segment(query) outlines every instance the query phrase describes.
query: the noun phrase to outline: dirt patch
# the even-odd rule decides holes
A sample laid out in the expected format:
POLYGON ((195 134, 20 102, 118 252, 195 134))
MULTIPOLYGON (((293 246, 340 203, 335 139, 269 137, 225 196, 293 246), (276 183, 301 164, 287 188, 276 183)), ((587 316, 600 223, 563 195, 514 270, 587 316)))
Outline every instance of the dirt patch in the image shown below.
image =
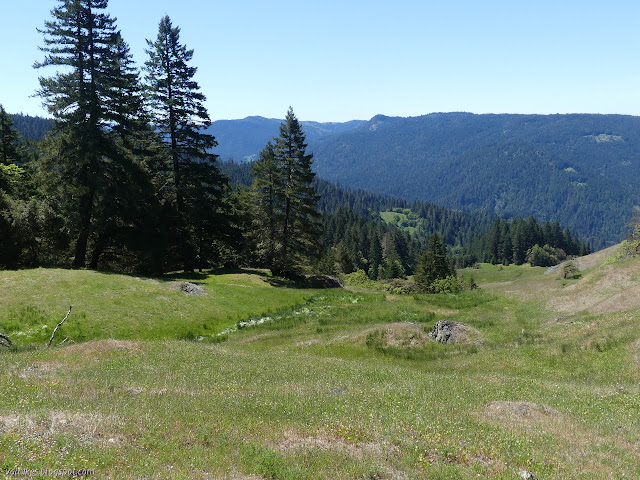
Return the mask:
POLYGON ((300 451, 318 449, 316 450, 336 451, 356 459, 361 460, 367 456, 373 456, 379 459, 395 452, 398 447, 388 446, 384 446, 379 443, 370 441, 360 442, 351 442, 337 436, 329 432, 318 432, 318 434, 312 436, 304 435, 292 430, 288 430, 284 432, 282 440, 276 444, 276 448, 281 451, 288 454, 298 454, 300 451))
POLYGON ((64 367, 62 364, 55 362, 35 362, 23 369, 17 376, 26 380, 46 378, 52 376, 57 372, 64 367))
POLYGON ((102 355, 114 351, 122 351, 137 352, 142 350, 142 344, 139 342, 124 340, 107 339, 103 340, 95 340, 68 346, 59 350, 58 354, 60 357, 64 357, 74 355, 84 355, 91 356, 102 355))
POLYGON ((262 334, 257 334, 235 340, 234 344, 235 343, 239 344, 243 344, 255 342, 269 337, 274 335, 271 333, 260 333, 262 334))
POLYGON ((122 426, 122 420, 115 416, 107 416, 95 413, 85 413, 62 411, 51 411, 41 416, 17 414, 0 415, 0 436, 12 434, 28 439, 37 439, 45 442, 56 441, 56 437, 60 435, 70 435, 82 443, 91 444, 117 445, 122 443, 123 437, 118 433, 122 426))

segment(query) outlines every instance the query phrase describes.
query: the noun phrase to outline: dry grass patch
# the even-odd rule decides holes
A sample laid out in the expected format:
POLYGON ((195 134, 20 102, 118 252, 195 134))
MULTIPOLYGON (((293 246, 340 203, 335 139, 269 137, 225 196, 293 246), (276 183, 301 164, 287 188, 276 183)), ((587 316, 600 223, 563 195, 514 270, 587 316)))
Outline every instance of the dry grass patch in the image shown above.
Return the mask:
POLYGON ((361 331, 349 338, 349 343, 366 343, 368 336, 377 332, 381 332, 383 347, 410 348, 419 347, 425 344, 429 340, 427 335, 422 327, 414 323, 408 322, 399 322, 395 323, 380 325, 361 331))
POLYGON ((577 462, 581 467, 581 474, 594 473, 593 478, 613 478, 616 467, 611 465, 611 458, 610 451, 628 452, 637 457, 640 445, 628 441, 620 435, 604 435, 597 431, 588 428, 586 424, 573 416, 558 411, 550 407, 530 402, 522 402, 496 401, 488 404, 480 414, 481 419, 485 421, 489 420, 503 425, 510 430, 522 431, 522 435, 549 435, 554 438, 561 448, 556 451, 560 458, 555 460, 561 464, 572 464, 577 462))
MULTIPOLYGON (((56 362, 37 361, 21 370, 18 376, 25 380, 40 379, 52 376, 60 370, 66 368, 63 364, 56 362)), ((9 373, 10 377, 13 373, 9 373)))
POLYGON ((290 455, 299 455, 306 451, 313 450, 328 451, 360 461, 366 458, 373 458, 379 463, 387 463, 391 461, 393 456, 398 453, 398 448, 392 445, 386 445, 370 440, 369 436, 364 434, 351 437, 344 432, 343 427, 338 427, 333 431, 320 431, 313 435, 306 435, 294 430, 286 430, 281 440, 274 447, 281 452, 290 455))
POLYGON ((530 424, 547 422, 551 420, 555 421, 561 419, 562 414, 556 410, 546 406, 528 402, 495 401, 488 404, 485 409, 484 415, 490 418, 505 421, 511 424, 530 424))
POLYGON ((573 314, 584 311, 599 314, 616 312, 640 308, 640 282, 634 278, 638 276, 638 264, 634 262, 626 265, 610 265, 588 275, 582 279, 566 287, 548 302, 549 307, 561 313, 573 314))
POLYGON ((41 441, 47 443, 54 441, 59 434, 71 436, 82 443, 89 444, 118 445, 123 443, 124 437, 119 433, 123 425, 123 421, 118 417, 114 415, 107 416, 95 413, 89 413, 62 411, 49 411, 43 415, 9 414, 0 416, 0 435, 4 436, 12 434, 24 439, 41 441))

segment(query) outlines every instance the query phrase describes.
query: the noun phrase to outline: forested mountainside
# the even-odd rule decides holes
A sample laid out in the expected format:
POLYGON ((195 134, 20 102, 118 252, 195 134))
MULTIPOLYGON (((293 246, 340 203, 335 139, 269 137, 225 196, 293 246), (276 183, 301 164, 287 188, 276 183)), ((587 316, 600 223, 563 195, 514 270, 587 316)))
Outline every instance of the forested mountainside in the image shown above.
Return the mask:
MULTIPOLYGON (((404 228, 425 242, 430 233, 437 232, 449 246, 460 246, 468 243, 473 239, 489 231, 496 218, 494 214, 486 212, 470 212, 439 206, 430 202, 410 201, 401 198, 354 189, 345 188, 335 183, 316 177, 314 183, 317 193, 321 196, 317 208, 326 215, 333 215, 342 210, 348 210, 366 220, 373 218, 381 222, 395 224, 382 220, 381 213, 407 210, 413 213, 414 217, 405 224, 397 224, 402 230, 404 228)), ((231 183, 239 183, 243 185, 250 185, 253 179, 250 163, 221 162, 220 167, 222 172, 230 178, 231 183)))
POLYGON ((542 220, 558 221, 592 242, 597 249, 624 238, 633 207, 638 201, 637 188, 640 183, 640 117, 616 115, 477 115, 465 113, 443 113, 409 118, 375 117, 366 125, 352 131, 323 138, 309 146, 315 155, 315 168, 320 176, 329 180, 338 180, 344 185, 458 208, 487 209, 503 217, 532 216, 542 220))
MULTIPOLYGON (((442 113, 409 118, 375 117, 368 122, 325 123, 303 122, 310 150, 314 155, 314 168, 320 177, 352 189, 385 194, 409 201, 425 201, 459 210, 483 210, 507 219, 532 216, 541 221, 556 221, 599 249, 625 238, 633 206, 638 203, 637 186, 640 182, 640 117, 616 115, 476 115, 464 113, 442 113)), ((239 162, 255 156, 278 131, 278 120, 247 116, 244 120, 223 120, 214 122, 210 129, 220 144, 214 149, 222 160, 232 158, 239 162)), ((14 115, 17 130, 30 140, 39 138, 50 122, 38 118, 14 115)), ((449 237, 446 242, 454 245, 458 241, 449 237)), ((356 206, 362 199, 352 199, 356 206)), ((392 208, 408 208, 400 204, 392 208)))
POLYGON ((11 115, 14 127, 24 139, 31 141, 38 141, 42 140, 47 132, 51 129, 52 125, 51 120, 40 117, 20 114, 11 115))

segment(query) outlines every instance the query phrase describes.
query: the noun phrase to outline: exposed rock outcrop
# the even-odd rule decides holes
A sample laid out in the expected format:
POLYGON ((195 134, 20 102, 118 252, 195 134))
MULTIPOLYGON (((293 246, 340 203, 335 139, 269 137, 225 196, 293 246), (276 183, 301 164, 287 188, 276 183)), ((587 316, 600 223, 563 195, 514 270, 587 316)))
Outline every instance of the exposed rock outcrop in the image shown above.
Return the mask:
POLYGON ((440 343, 447 344, 467 344, 482 345, 481 335, 478 330, 470 326, 460 322, 445 320, 439 320, 434 326, 432 330, 429 334, 430 338, 440 343))
POLYGON ((193 283, 187 282, 171 282, 170 286, 173 289, 181 291, 187 295, 205 295, 207 294, 203 287, 199 285, 193 283))

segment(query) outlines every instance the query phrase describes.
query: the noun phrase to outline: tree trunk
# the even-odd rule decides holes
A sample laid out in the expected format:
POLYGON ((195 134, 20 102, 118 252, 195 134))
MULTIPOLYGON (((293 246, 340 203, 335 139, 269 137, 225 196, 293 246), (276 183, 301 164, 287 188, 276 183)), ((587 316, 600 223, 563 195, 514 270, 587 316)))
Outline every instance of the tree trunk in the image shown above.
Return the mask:
POLYGON ((86 264, 87 246, 91 228, 91 223, 93 206, 94 192, 92 187, 87 194, 83 196, 80 202, 80 230, 76 241, 75 254, 73 265, 74 268, 84 268, 86 264))

